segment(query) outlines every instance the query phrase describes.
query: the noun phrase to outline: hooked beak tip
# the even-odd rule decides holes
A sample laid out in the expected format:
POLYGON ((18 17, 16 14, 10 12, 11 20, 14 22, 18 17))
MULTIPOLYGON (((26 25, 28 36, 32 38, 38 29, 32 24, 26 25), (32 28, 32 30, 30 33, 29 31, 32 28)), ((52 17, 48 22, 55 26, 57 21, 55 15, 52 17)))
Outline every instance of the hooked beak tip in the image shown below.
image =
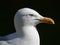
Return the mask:
POLYGON ((39 20, 43 23, 51 24, 55 24, 54 20, 50 18, 46 17, 43 18, 39 20))

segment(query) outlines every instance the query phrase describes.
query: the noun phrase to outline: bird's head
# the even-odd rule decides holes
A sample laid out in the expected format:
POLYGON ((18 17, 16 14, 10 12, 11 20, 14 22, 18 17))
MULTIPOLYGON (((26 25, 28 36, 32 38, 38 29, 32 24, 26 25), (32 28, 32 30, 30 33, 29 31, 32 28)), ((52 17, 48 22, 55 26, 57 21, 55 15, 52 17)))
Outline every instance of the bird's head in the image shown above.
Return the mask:
POLYGON ((19 26, 19 22, 21 26, 23 22, 24 25, 36 25, 40 23, 45 23, 50 24, 54 24, 54 20, 50 18, 46 17, 43 16, 39 14, 39 13, 32 9, 28 8, 23 8, 19 10, 18 10, 15 16, 14 20, 15 24, 18 24, 19 26))

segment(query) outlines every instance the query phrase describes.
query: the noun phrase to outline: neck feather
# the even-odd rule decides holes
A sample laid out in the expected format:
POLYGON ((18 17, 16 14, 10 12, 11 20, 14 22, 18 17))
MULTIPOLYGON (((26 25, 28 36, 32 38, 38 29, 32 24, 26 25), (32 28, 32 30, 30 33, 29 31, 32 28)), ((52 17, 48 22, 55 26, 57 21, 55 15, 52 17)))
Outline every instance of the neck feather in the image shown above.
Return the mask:
POLYGON ((18 35, 19 36, 20 36, 25 40, 30 43, 32 43, 29 45, 33 45, 31 44, 35 45, 39 45, 40 43, 39 35, 35 27, 33 26, 24 26, 20 27, 20 28, 16 30, 16 32, 18 35))
POLYGON ((21 27, 17 28, 16 33, 18 33, 19 36, 22 36, 28 38, 26 37, 30 38, 33 38, 34 36, 37 37, 38 36, 38 32, 34 26, 19 26, 21 27))

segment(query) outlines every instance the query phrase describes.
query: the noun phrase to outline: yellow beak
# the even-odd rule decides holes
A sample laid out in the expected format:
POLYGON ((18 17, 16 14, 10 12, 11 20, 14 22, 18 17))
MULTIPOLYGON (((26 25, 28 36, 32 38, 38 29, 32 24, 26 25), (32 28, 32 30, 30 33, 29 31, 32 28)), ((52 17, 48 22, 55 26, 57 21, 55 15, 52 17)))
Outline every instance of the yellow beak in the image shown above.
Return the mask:
POLYGON ((39 20, 43 23, 51 24, 55 24, 54 20, 50 18, 46 17, 43 18, 39 20))

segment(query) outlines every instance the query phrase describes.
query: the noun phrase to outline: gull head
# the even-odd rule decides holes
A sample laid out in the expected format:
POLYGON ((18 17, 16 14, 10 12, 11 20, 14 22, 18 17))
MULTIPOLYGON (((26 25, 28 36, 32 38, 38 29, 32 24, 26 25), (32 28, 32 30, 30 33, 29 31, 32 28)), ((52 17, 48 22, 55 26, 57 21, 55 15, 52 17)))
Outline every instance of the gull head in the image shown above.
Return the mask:
POLYGON ((17 27, 18 24, 18 26, 22 25, 20 26, 27 25, 33 25, 34 26, 40 23, 41 23, 54 24, 54 20, 50 18, 46 17, 45 17, 41 15, 36 11, 30 8, 21 8, 23 9, 19 9, 16 13, 14 19, 14 23, 17 27))

